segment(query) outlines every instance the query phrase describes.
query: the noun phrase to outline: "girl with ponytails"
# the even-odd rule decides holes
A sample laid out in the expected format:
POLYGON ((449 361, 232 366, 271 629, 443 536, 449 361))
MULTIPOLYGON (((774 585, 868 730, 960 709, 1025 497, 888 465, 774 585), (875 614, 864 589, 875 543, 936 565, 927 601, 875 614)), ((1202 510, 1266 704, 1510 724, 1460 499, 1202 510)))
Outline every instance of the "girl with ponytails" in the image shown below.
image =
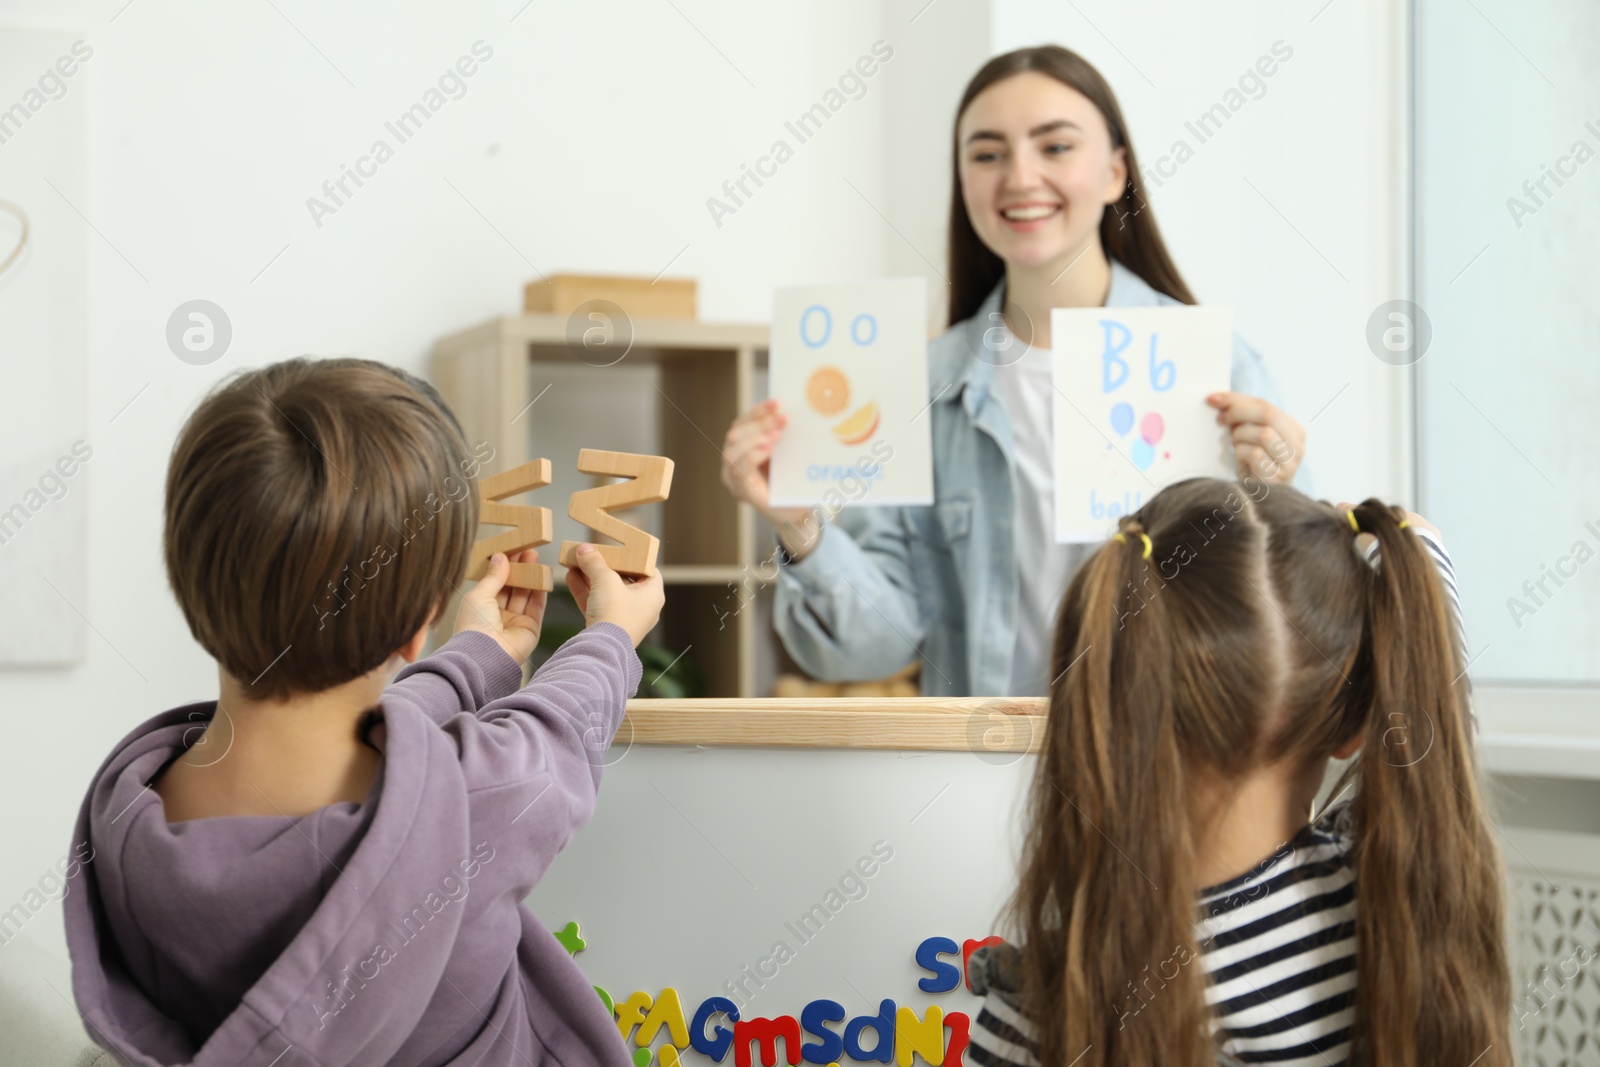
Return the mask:
POLYGON ((1048 721, 1028 806, 1020 880, 1009 911, 1016 943, 974 953, 969 981, 986 999, 971 1032, 970 1061, 983 1067, 1194 1067, 1231 1062, 1318 1065, 1498 1067, 1509 1064, 1510 985, 1503 941, 1502 871, 1477 781, 1454 577, 1437 531, 1419 518, 1371 499, 1352 507, 1315 502, 1288 486, 1194 478, 1167 488, 1124 522, 1069 583, 1054 635, 1048 721), (1343 777, 1318 800, 1331 760, 1355 757, 1343 777))

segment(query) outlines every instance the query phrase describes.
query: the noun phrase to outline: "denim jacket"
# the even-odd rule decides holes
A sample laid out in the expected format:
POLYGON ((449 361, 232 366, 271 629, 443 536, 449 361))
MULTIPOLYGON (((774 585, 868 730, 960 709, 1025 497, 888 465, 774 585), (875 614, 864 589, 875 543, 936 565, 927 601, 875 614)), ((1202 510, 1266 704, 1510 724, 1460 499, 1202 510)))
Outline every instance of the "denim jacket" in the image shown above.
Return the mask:
MULTIPOLYGON (((1051 619, 1017 619, 1018 573, 1014 555, 1015 477, 1009 416, 991 389, 996 360, 983 358, 986 332, 998 325, 1003 281, 974 316, 953 326, 931 342, 928 348, 934 499, 933 505, 846 508, 805 558, 779 566, 773 624, 791 658, 812 677, 832 681, 879 680, 921 657, 921 692, 927 696, 1003 695, 1009 687, 1017 626, 1051 626, 1051 619)), ((1235 334, 1230 387, 1281 406, 1277 390, 1261 357, 1235 334)), ((1107 308, 1178 304, 1113 259, 1107 308)), ((1098 546, 1073 545, 1072 571, 1098 546)), ((1295 479, 1296 488, 1311 491, 1303 464, 1295 479)))

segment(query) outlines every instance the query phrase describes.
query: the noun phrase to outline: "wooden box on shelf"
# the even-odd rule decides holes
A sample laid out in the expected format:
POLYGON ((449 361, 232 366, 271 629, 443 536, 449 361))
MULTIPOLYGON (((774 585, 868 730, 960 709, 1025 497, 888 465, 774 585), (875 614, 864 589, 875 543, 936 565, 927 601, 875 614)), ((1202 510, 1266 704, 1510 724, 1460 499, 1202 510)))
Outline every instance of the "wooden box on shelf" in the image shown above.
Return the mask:
MULTIPOLYGON (((652 638, 694 657, 709 697, 756 697, 757 612, 740 604, 757 575, 753 511, 737 504, 720 483, 721 446, 728 423, 753 404, 753 376, 768 347, 768 327, 704 323, 665 318, 631 318, 631 342, 621 360, 657 366, 661 441, 652 452, 672 458, 676 467, 669 498, 661 505, 659 567, 668 590, 661 624, 652 638)), ((439 339, 433 352, 434 382, 457 415, 470 442, 488 442, 495 452, 487 473, 506 470, 536 457, 527 422, 518 420, 533 401, 530 371, 541 363, 585 367, 583 343, 572 341, 568 314, 530 313, 498 318, 439 339)), ((595 390, 607 389, 606 367, 591 364, 581 380, 593 379, 595 390)))
POLYGON ((556 274, 542 280, 528 283, 524 290, 524 312, 569 315, 585 303, 594 300, 607 300, 623 308, 633 317, 693 320, 697 318, 697 283, 692 279, 652 279, 634 277, 556 274))

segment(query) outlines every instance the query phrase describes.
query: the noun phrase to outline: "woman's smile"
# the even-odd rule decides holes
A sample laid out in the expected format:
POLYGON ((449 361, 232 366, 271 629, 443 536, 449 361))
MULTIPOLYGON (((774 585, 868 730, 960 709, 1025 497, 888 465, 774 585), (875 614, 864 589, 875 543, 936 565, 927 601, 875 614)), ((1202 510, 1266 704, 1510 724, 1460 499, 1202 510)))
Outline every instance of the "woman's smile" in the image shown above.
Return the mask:
POLYGON ((1016 232, 1023 233, 1036 231, 1044 227, 1049 221, 1062 212, 1062 205, 1058 203, 1047 203, 1031 201, 1003 206, 998 213, 1007 226, 1016 232))

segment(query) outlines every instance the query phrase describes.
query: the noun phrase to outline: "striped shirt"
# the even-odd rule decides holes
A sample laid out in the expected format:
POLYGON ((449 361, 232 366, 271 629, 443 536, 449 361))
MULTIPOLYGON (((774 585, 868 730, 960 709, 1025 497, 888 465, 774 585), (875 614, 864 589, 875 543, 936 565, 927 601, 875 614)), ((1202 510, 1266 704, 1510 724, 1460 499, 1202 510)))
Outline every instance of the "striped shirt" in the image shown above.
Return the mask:
POLYGON ((1348 1057, 1356 985, 1354 872, 1348 861, 1350 846, 1348 803, 1339 805, 1248 874, 1202 891, 1202 921, 1198 930, 1202 971, 1207 980, 1205 995, 1222 1048, 1246 1063, 1273 1063, 1293 1067, 1344 1063, 1348 1057))
MULTIPOLYGON (((1337 803, 1249 872, 1199 892, 1201 920, 1195 932, 1221 1063, 1268 1063, 1286 1067, 1328 1067, 1348 1062, 1356 986, 1355 876, 1349 861, 1352 838, 1349 802, 1337 803)), ((1003 945, 975 951, 968 969, 970 984, 985 1000, 971 1027, 969 1057, 978 1067, 1038 1067, 1034 1025, 1020 1011, 1019 953, 1013 946, 1003 945)), ((1147 1008, 1160 1012, 1163 983, 1156 972, 1170 976, 1189 959, 1172 958, 1138 971, 1114 1013, 1125 1021, 1147 1008)), ((1427 530, 1417 530, 1438 567, 1445 593, 1459 623, 1459 600, 1450 560, 1442 545, 1427 530)))

